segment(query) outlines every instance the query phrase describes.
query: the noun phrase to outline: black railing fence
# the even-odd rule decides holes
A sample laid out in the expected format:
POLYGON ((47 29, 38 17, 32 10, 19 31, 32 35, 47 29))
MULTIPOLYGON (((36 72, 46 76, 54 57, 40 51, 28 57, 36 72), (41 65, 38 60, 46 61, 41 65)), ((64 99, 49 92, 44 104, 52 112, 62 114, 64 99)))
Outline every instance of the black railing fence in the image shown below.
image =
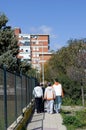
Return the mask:
POLYGON ((20 74, 10 72, 5 69, 7 68, 0 68, 0 130, 7 130, 8 127, 15 121, 17 121, 17 118, 22 114, 23 108, 27 108, 28 105, 31 101, 33 97, 32 92, 33 89, 35 85, 35 78, 29 77, 25 75, 22 74, 18 75, 20 74))

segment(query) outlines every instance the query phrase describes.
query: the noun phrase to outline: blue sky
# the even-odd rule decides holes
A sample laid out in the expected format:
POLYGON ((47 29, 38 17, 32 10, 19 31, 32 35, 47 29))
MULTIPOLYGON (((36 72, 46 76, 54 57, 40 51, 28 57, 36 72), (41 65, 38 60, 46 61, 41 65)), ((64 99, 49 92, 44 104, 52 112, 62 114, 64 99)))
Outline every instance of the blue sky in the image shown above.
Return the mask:
POLYGON ((86 38, 86 0, 0 0, 0 12, 3 13, 8 17, 9 21, 7 25, 9 25, 13 28, 16 27, 20 27, 22 31, 22 33, 35 34, 49 34, 50 36, 50 49, 52 50, 56 50, 62 47, 67 45, 67 41, 71 39, 77 39, 86 38))

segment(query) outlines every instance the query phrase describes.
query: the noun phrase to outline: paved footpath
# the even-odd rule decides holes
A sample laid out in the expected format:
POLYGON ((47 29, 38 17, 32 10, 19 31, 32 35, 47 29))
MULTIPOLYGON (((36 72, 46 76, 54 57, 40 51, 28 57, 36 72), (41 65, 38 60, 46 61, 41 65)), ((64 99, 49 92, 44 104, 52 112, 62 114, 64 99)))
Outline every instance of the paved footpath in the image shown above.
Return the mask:
POLYGON ((62 119, 63 121, 61 114, 53 113, 55 114, 49 114, 45 112, 46 113, 36 113, 36 111, 33 115, 32 119, 31 120, 28 124, 27 126, 27 130, 67 130, 65 126, 63 125, 62 124, 62 119))

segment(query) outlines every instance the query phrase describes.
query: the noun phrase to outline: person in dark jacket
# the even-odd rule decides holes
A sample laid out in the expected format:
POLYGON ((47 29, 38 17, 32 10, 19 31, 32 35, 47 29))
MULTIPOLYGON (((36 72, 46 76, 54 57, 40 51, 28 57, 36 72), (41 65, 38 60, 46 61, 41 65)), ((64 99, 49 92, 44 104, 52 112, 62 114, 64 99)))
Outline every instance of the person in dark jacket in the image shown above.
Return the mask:
MULTIPOLYGON (((43 99, 42 102, 41 111, 44 112, 45 110, 44 111, 45 108, 44 107, 45 99, 43 99)), ((45 88, 43 84, 40 84, 41 87, 43 91, 43 98, 44 96, 45 88)))

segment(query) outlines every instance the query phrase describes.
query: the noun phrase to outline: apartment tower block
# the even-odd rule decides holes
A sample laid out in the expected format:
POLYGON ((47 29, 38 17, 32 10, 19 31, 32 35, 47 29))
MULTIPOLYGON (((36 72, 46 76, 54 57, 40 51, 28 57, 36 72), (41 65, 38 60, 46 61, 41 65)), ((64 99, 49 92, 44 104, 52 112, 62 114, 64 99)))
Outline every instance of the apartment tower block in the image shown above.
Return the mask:
POLYGON ((15 28, 14 30, 15 34, 18 38, 19 52, 18 58, 20 58, 22 60, 26 60, 27 62, 32 64, 32 67, 36 69, 40 72, 42 68, 42 65, 46 63, 49 59, 51 56, 52 55, 49 51, 50 46, 49 45, 49 35, 35 34, 23 34, 21 33, 21 29, 19 28, 15 28))

